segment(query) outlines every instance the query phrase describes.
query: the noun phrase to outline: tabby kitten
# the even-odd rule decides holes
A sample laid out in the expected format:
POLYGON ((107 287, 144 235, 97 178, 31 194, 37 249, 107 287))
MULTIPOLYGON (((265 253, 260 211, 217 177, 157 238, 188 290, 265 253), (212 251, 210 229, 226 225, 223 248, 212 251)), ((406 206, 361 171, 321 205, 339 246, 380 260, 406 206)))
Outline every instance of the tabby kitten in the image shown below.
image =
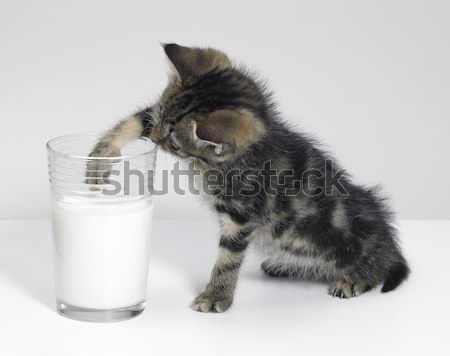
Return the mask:
POLYGON ((347 298, 358 296, 383 282, 382 292, 392 291, 408 276, 409 269, 397 243, 396 232, 391 224, 391 214, 375 190, 354 184, 349 178, 312 139, 287 127, 280 118, 265 87, 244 69, 234 66, 225 54, 215 49, 189 48, 174 44, 165 44, 163 49, 176 70, 160 98, 154 105, 136 113, 106 133, 92 152, 92 156, 117 156, 125 142, 141 136, 149 137, 164 150, 184 160, 191 162, 202 171, 204 180, 216 182, 209 200, 218 217, 221 228, 218 257, 205 290, 192 302, 192 309, 203 312, 224 312, 232 303, 240 267, 249 246, 254 245, 268 257, 261 265, 263 272, 270 276, 330 281, 329 294, 336 297, 347 298))

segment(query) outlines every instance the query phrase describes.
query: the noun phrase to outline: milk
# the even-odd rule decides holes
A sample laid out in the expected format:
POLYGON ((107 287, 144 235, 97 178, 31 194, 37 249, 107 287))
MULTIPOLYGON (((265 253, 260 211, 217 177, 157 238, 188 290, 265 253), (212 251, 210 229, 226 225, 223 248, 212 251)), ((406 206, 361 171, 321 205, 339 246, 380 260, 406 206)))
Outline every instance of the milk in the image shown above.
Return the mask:
POLYGON ((107 199, 98 195, 90 197, 63 197, 52 202, 53 237, 54 241, 55 285, 56 295, 60 302, 78 307, 103 310, 129 307, 145 301, 146 297, 149 251, 149 243, 152 221, 152 202, 148 199, 134 200, 121 197, 107 199))

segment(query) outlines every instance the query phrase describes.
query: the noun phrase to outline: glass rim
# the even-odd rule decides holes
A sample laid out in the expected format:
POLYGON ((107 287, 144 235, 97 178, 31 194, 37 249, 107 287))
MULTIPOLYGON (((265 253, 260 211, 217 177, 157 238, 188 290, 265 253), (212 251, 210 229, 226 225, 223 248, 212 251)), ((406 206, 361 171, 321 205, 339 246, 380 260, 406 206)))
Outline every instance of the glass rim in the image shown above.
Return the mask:
POLYGON ((51 139, 47 141, 46 146, 47 151, 60 156, 73 159, 90 160, 118 160, 140 158, 153 153, 157 152, 157 146, 150 139, 143 137, 139 137, 137 140, 146 142, 151 143, 154 147, 150 149, 143 152, 138 153, 119 156, 97 157, 93 157, 82 155, 70 154, 60 151, 53 146, 59 141, 65 139, 84 138, 99 139, 101 136, 101 134, 87 133, 75 133, 73 134, 67 134, 58 136, 51 139))

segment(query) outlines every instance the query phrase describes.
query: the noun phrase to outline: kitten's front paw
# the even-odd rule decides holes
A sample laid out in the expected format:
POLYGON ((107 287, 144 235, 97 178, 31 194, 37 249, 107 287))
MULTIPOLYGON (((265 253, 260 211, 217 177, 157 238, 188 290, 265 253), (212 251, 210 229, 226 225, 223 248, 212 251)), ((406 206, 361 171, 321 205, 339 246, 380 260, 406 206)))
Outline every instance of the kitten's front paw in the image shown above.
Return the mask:
POLYGON ((92 160, 87 163, 86 167, 85 178, 85 184, 93 185, 92 189, 95 190, 99 189, 94 186, 97 185, 108 184, 109 170, 111 166, 111 163, 106 162, 98 160, 92 160))
POLYGON ((120 156, 120 151, 115 151, 111 150, 106 152, 93 150, 88 157, 94 157, 88 161, 86 165, 85 178, 85 184, 92 185, 91 190, 99 190, 96 185, 108 184, 109 182, 110 171, 114 163, 118 163, 118 159, 108 159, 108 157, 116 157, 120 156))
POLYGON ((193 310, 201 312, 215 312, 220 313, 225 311, 229 308, 232 303, 232 298, 227 296, 213 295, 204 292, 201 294, 192 302, 191 307, 193 310))

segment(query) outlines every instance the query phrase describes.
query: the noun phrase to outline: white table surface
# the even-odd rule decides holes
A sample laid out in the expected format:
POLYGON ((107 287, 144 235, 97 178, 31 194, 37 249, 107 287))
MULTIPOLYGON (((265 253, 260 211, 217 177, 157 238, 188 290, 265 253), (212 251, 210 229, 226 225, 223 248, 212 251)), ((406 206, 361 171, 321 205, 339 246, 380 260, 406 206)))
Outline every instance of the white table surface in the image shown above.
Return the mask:
POLYGON ((259 259, 252 255, 244 265, 233 307, 225 314, 204 314, 192 311, 187 306, 206 283, 216 254, 217 236, 215 225, 207 221, 155 221, 153 234, 149 282, 149 304, 143 314, 131 320, 116 323, 98 324, 74 321, 57 315, 54 305, 50 223, 45 221, 0 221, 0 355, 18 355, 209 355, 347 355, 450 355, 450 299, 450 221, 406 221, 399 224, 404 249, 412 268, 412 276, 393 293, 381 294, 378 289, 349 300, 334 299, 327 295, 325 285, 296 281, 286 281, 266 277, 259 271, 259 259))

